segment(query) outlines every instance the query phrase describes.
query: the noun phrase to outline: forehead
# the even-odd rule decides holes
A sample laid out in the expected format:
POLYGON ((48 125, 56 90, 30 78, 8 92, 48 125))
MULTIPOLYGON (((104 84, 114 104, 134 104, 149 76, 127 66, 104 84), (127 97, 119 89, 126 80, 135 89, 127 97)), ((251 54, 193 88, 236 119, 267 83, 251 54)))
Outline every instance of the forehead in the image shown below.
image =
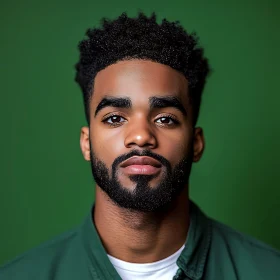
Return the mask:
POLYGON ((168 66, 159 63, 146 60, 134 60, 120 61, 107 67, 99 72, 98 73, 95 78, 92 99, 92 103, 96 104, 106 96, 111 96, 120 97, 125 96, 131 99, 132 103, 148 102, 150 96, 173 96, 178 98, 182 103, 187 104, 188 96, 188 82, 183 74, 168 66))

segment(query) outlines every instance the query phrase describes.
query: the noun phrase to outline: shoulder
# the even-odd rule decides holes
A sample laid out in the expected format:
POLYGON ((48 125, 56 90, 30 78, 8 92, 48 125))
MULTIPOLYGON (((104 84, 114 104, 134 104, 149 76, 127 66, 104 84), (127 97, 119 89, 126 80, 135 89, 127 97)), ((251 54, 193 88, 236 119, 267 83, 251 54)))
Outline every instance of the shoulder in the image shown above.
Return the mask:
POLYGON ((70 252, 74 250, 79 247, 74 244, 78 242, 77 237, 78 229, 74 229, 63 233, 44 243, 22 254, 0 267, 0 279, 2 280, 15 279, 27 280, 40 279, 44 280, 47 279, 51 279, 51 275, 54 265, 57 266, 63 257, 64 259, 69 254, 74 254, 70 252))
POLYGON ((213 219, 210 219, 212 223, 212 242, 213 250, 229 258, 236 269, 240 271, 239 273, 263 275, 265 279, 275 279, 274 276, 279 275, 280 271, 280 252, 268 245, 250 236, 233 229, 232 228, 213 219), (269 273, 272 273, 270 278, 269 273))
POLYGON ((246 234, 240 232, 226 225, 215 220, 211 219, 212 223, 213 233, 213 239, 217 239, 222 240, 226 243, 231 247, 238 249, 238 251, 242 250, 242 252, 244 251, 256 253, 257 252, 268 255, 274 258, 278 261, 280 260, 280 252, 267 244, 261 241, 246 234))

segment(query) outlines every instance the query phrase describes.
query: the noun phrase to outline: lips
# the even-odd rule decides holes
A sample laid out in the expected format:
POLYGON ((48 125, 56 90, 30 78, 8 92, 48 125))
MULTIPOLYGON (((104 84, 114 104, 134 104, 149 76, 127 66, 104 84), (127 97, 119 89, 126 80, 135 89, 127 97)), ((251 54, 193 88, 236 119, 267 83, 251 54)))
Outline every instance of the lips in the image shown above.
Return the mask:
POLYGON ((122 167, 125 174, 130 175, 142 174, 143 175, 154 175, 160 172, 162 165, 160 162, 150 157, 144 156, 134 156, 123 162, 120 166, 121 167, 122 167))
POLYGON ((131 158, 130 158, 122 163, 120 166, 122 167, 126 167, 132 165, 148 165, 156 167, 158 167, 158 168, 162 166, 160 162, 150 157, 144 156, 138 157, 140 156, 135 156, 131 158))

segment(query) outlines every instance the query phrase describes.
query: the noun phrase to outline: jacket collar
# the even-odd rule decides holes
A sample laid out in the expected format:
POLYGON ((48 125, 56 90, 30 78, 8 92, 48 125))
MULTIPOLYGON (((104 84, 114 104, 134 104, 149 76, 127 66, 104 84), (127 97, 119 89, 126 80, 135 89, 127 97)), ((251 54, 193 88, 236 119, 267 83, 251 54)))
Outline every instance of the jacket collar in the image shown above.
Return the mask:
POLYGON ((191 219, 190 226, 186 242, 185 247, 177 261, 177 265, 181 268, 188 277, 193 280, 200 280, 203 276, 204 271, 207 259, 208 252, 210 248, 211 239, 212 235, 211 220, 206 216, 194 202, 190 201, 190 215, 191 219))

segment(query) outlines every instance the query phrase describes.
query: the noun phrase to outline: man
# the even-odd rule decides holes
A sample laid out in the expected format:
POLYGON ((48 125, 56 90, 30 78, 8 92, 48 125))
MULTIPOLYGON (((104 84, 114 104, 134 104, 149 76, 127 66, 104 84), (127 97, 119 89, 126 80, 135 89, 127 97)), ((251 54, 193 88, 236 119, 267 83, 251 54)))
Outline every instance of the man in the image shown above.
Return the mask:
POLYGON ((154 13, 150 18, 141 13, 135 18, 129 18, 125 13, 113 21, 103 20, 101 28, 92 29, 87 32, 88 38, 79 43, 80 59, 76 66, 77 71, 76 80, 82 89, 88 126, 81 129, 80 145, 85 160, 90 161, 96 185, 96 200, 89 215, 81 226, 58 237, 24 254, 0 269, 0 279, 82 280, 99 279, 205 279, 209 280, 258 279, 280 279, 280 253, 260 242, 235 231, 224 225, 207 217, 189 198, 188 192, 189 188, 188 182, 192 163, 200 160, 204 147, 204 140, 202 128, 196 126, 202 92, 209 72, 209 66, 195 35, 187 33, 178 23, 165 20, 158 25, 154 13))

